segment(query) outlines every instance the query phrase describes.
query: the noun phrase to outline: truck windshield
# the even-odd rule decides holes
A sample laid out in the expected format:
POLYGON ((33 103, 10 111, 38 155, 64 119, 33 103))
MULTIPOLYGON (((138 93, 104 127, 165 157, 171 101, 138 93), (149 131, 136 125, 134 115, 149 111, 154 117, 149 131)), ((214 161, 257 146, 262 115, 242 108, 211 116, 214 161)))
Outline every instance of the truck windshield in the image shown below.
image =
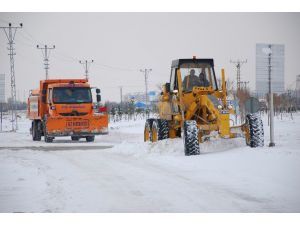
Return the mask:
POLYGON ((58 87, 60 88, 55 88, 53 89, 53 93, 52 100, 53 98, 53 103, 72 103, 70 104, 79 103, 91 103, 92 101, 91 91, 90 88, 86 87, 58 87))

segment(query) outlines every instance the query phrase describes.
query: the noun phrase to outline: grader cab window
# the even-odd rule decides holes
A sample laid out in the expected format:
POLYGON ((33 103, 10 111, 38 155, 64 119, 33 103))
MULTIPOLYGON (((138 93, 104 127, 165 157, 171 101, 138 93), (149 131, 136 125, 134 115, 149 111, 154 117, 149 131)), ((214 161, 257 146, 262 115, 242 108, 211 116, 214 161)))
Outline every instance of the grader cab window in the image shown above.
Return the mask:
POLYGON ((210 64, 202 63, 185 63, 187 64, 182 64, 180 67, 181 76, 182 80, 183 91, 187 92, 192 91, 193 87, 210 87, 210 86, 214 89, 216 89, 216 87, 213 70, 210 64))
POLYGON ((176 90, 178 90, 178 85, 176 77, 177 77, 176 73, 176 69, 174 68, 172 68, 171 73, 170 85, 170 89, 171 91, 176 90))

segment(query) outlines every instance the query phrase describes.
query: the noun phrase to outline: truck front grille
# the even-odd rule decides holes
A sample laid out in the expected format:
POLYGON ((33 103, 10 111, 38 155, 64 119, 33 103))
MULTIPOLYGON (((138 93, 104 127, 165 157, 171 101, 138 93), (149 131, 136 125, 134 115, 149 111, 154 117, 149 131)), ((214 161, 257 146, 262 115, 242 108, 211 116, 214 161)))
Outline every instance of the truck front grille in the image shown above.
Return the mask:
POLYGON ((83 112, 84 113, 76 112, 72 112, 70 113, 60 113, 61 116, 83 116, 88 114, 89 113, 83 112))

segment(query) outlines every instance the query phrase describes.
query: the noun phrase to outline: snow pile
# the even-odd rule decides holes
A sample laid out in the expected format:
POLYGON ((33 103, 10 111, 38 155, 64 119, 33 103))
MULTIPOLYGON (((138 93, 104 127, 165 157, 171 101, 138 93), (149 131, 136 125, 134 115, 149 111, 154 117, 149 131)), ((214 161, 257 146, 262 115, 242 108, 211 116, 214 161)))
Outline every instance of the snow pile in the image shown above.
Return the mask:
MULTIPOLYGON (((293 119, 287 116, 282 117, 275 117, 275 140, 276 146, 272 148, 267 147, 269 140, 269 132, 267 124, 267 118, 263 117, 265 129, 265 146, 261 148, 248 148, 243 138, 231 139, 226 140, 213 138, 208 142, 200 144, 201 155, 195 156, 184 156, 183 140, 179 138, 161 141, 157 143, 143 143, 144 120, 118 122, 110 124, 109 135, 97 136, 94 143, 78 142, 71 141, 69 137, 55 139, 53 143, 33 142, 29 133, 30 122, 23 115, 19 121, 20 129, 17 133, 8 132, 0 133, 0 212, 300 212, 300 178, 297 172, 300 171, 300 125, 300 113, 293 115, 293 119)), ((10 121, 3 121, 9 125, 10 121)))

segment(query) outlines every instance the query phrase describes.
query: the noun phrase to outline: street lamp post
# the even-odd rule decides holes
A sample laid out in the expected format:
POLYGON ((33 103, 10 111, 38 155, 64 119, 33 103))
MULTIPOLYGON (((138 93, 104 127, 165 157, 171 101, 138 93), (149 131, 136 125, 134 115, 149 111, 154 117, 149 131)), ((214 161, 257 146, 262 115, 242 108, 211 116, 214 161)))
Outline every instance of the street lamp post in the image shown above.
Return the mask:
POLYGON ((268 55, 268 77, 269 95, 269 106, 270 124, 270 140, 269 147, 273 147, 275 146, 274 135, 274 111, 273 96, 271 78, 271 60, 272 52, 271 45, 269 45, 268 48, 263 49, 264 51, 264 53, 268 55))

